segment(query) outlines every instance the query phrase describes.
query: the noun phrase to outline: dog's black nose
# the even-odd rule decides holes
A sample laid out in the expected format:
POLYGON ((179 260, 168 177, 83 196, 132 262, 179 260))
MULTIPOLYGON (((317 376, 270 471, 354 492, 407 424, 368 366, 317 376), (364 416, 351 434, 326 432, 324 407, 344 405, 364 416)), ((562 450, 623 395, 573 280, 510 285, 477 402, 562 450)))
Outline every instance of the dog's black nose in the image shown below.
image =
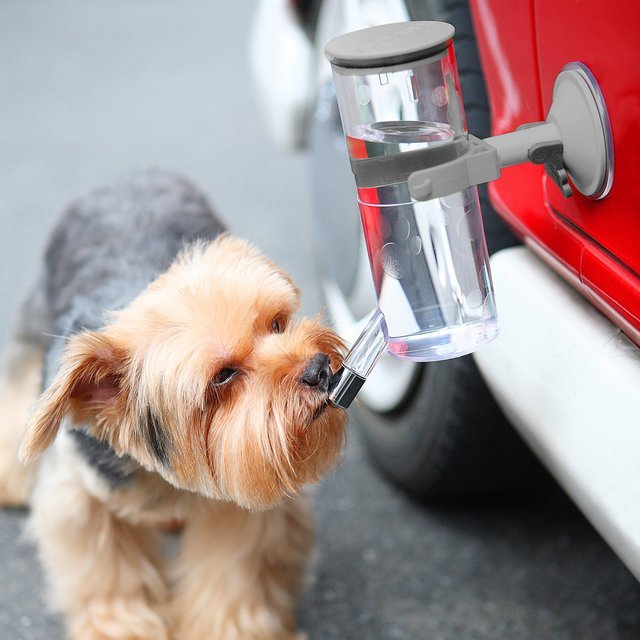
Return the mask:
POLYGON ((330 361, 329 356, 321 353, 316 353, 309 361, 301 377, 301 382, 308 386, 323 392, 327 392, 329 383, 332 373, 329 365, 330 361))

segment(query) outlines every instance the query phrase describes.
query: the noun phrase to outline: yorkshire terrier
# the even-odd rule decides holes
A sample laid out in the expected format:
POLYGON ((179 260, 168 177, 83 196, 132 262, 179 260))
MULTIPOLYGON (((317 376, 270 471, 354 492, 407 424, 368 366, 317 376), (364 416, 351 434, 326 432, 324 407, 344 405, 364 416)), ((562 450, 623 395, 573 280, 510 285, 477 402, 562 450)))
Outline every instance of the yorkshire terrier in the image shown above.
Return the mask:
POLYGON ((344 442, 345 414, 328 403, 328 380, 340 364, 342 345, 337 336, 314 319, 294 320, 300 295, 290 276, 248 243, 227 234, 201 194, 186 181, 156 170, 137 174, 93 192, 70 207, 55 230, 46 253, 44 277, 26 305, 10 350, 0 394, 0 504, 31 504, 30 524, 45 571, 52 605, 64 614, 73 640, 286 640, 299 639, 294 618, 296 601, 313 538, 312 512, 302 490, 334 465, 344 442), (179 551, 167 560, 161 555, 161 526, 181 523, 179 551), (37 465, 20 466, 17 449, 23 462, 32 462, 46 451, 37 465))

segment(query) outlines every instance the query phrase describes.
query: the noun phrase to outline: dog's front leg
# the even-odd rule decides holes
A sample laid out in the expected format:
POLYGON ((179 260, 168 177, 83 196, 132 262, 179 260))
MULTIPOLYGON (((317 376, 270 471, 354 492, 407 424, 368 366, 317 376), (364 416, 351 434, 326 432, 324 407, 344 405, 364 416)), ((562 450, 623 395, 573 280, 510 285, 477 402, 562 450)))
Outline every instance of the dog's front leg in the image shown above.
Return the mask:
POLYGON ((194 516, 186 528, 176 567, 177 583, 172 605, 172 612, 179 640, 299 640, 305 636, 295 633, 295 607, 302 580, 305 563, 313 540, 313 526, 311 513, 304 499, 292 499, 267 512, 252 513, 227 503, 212 503, 194 516))
POLYGON ((50 465, 48 460, 43 462, 40 479, 33 496, 31 526, 45 568, 51 602, 54 608, 66 615, 70 638, 74 640, 169 640, 171 636, 166 618, 163 613, 168 598, 165 583, 159 570, 155 552, 157 541, 153 532, 117 519, 100 501, 88 494, 69 470, 61 465, 50 465))

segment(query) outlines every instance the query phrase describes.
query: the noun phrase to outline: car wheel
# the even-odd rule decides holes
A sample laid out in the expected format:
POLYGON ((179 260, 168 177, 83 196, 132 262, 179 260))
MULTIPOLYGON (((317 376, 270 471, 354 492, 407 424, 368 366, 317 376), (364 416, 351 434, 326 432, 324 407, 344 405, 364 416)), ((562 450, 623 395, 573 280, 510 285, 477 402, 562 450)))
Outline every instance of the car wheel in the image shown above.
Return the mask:
MULTIPOLYGON (((502 414, 486 386, 471 356, 445 361, 415 365, 385 355, 363 388, 352 411, 372 460, 386 476, 412 495, 424 498, 520 493, 541 486, 545 473, 502 414)), ((339 334, 350 342, 358 335, 376 302, 356 202, 355 187, 350 169, 332 83, 327 75, 320 73, 317 100, 310 128, 310 144, 317 255, 329 316, 339 334)), ((489 110, 468 5, 461 1, 401 2, 384 3, 395 16, 404 11, 407 19, 445 20, 456 26, 455 44, 469 130, 480 137, 490 136, 489 110)), ((490 252, 519 243, 489 206, 485 190, 480 190, 487 240, 490 252)), ((377 14, 360 16, 360 26, 392 21, 377 14)), ((331 34, 321 34, 316 38, 323 43, 331 34)), ((363 1, 357 5, 365 12, 369 3, 363 1)))

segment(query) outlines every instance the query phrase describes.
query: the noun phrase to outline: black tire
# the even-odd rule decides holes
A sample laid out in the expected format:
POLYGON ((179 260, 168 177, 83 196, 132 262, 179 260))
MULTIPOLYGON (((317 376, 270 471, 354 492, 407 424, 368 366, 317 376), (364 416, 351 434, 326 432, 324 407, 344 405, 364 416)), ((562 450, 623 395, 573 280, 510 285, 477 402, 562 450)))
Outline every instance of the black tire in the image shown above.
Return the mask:
MULTIPOLYGON (((411 391, 400 406, 388 413, 373 412, 360 402, 353 406, 352 412, 370 457, 378 469, 394 483, 413 496, 423 499, 499 496, 538 492, 547 485, 547 475, 497 406, 471 356, 421 365, 411 391)), ((411 19, 442 20, 450 22, 456 27, 455 42, 459 72, 469 131, 482 138, 490 135, 489 107, 475 41, 468 3, 460 0, 407 0, 411 19)), ((490 253, 519 243, 490 206, 485 189, 480 189, 484 223, 490 253)))
POLYGON ((471 356, 422 366, 414 391, 404 406, 388 414, 373 413, 361 404, 352 410, 371 460, 384 475, 409 494, 419 499, 440 499, 539 495, 548 484, 546 473, 513 429, 496 404, 471 356))

